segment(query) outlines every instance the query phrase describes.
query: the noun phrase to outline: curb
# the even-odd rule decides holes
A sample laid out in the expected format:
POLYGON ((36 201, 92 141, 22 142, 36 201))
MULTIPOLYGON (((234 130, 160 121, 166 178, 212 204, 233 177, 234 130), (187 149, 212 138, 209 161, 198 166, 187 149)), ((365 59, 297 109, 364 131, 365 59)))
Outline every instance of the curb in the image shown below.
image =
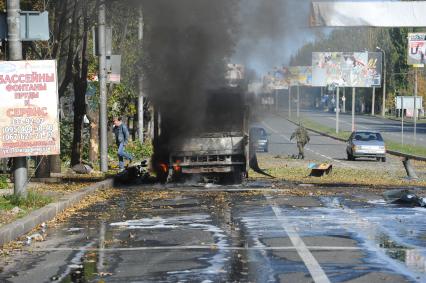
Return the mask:
POLYGON ((87 196, 93 193, 99 189, 107 188, 113 186, 113 179, 108 179, 101 182, 91 185, 80 191, 71 194, 58 200, 57 202, 49 204, 32 212, 28 215, 4 226, 0 228, 0 246, 12 241, 29 232, 37 226, 54 218, 59 213, 72 206, 87 196))
MULTIPOLYGON (((422 161, 426 161, 426 157, 419 156, 408 154, 403 153, 396 151, 391 150, 387 150, 386 153, 389 154, 400 157, 402 157, 414 160, 422 161)), ((306 127, 305 128, 310 131, 333 139, 336 140, 343 142, 346 142, 346 140, 341 138, 336 137, 322 132, 306 127)), ((297 123, 284 117, 283 118, 295 125, 299 125, 297 123)))

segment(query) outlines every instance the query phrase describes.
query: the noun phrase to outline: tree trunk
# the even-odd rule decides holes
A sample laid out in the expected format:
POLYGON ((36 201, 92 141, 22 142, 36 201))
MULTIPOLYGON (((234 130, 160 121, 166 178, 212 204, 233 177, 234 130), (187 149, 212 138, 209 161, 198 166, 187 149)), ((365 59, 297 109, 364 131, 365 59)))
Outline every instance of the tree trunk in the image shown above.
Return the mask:
POLYGON ((50 167, 51 173, 61 173, 61 162, 60 155, 51 155, 49 158, 50 163, 50 167))
POLYGON ((72 166, 81 162, 82 148, 83 148, 82 141, 82 133, 83 119, 86 112, 86 104, 85 97, 87 89, 88 62, 87 55, 88 29, 87 4, 84 0, 81 6, 84 21, 82 35, 81 58, 77 52, 73 63, 74 69, 73 77, 74 93, 74 131, 72 148, 71 165, 72 166))
POLYGON ((74 111, 74 120, 73 122, 74 130, 72 148, 71 162, 71 166, 81 163, 82 145, 82 129, 83 119, 85 112, 85 104, 84 97, 85 93, 81 94, 81 87, 81 83, 75 83, 74 90, 75 94, 74 111), (80 97, 83 96, 83 98, 80 97))
POLYGON ((93 164, 95 164, 99 159, 99 112, 94 110, 93 115, 90 115, 90 134, 89 155, 89 161, 93 164))
POLYGON ((35 172, 35 176, 38 178, 49 178, 50 176, 50 161, 49 156, 37 156, 36 159, 36 164, 37 168, 35 172))
POLYGON ((133 125, 132 140, 135 141, 137 140, 136 135, 137 134, 139 129, 138 128, 138 115, 137 113, 139 112, 136 112, 133 117, 133 125))

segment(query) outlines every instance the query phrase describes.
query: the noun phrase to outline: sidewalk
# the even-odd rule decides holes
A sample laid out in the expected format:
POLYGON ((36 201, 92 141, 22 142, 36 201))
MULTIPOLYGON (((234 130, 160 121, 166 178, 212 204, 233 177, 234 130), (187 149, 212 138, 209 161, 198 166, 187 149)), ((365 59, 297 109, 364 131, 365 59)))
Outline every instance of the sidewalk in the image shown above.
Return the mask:
MULTIPOLYGON (((18 238, 19 237, 29 232, 39 225, 52 219, 57 215, 66 209, 76 204, 86 197, 96 192, 101 189, 109 188, 113 188, 113 180, 112 178, 90 185, 86 185, 81 189, 72 189, 66 190, 66 184, 56 184, 57 187, 61 186, 63 190, 61 191, 57 190, 56 193, 53 189, 53 195, 56 195, 55 201, 39 209, 32 211, 27 215, 12 222, 0 227, 0 245, 3 245, 18 238)), ((35 191, 39 190, 40 193, 46 193, 47 186, 40 188, 35 188, 35 191)), ((52 191, 50 191, 51 195, 52 191)))

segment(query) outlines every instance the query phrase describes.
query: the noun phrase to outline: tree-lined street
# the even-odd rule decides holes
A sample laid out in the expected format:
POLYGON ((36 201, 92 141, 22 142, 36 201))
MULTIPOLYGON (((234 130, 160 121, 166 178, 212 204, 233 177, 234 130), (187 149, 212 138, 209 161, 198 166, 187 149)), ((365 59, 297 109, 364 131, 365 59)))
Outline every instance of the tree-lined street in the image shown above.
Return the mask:
POLYGON ((0 73, 0 282, 11 283, 30 282, 87 283, 122 282, 252 282, 335 283, 426 282, 426 124, 423 118, 413 125, 413 118, 424 115, 426 39, 426 1, 367 1, 253 0, 50 0, 0 0, 0 73), (353 130, 361 131, 348 140, 353 130), (402 114, 406 123, 397 120, 402 114))
MULTIPOLYGON (((2 259, 3 270, 0 277, 5 282, 79 282, 78 277, 93 283, 102 280, 108 282, 180 282, 185 281, 228 282, 420 282, 425 279, 421 267, 425 264, 422 255, 425 210, 416 208, 403 208, 383 202, 382 189, 370 187, 305 186, 283 181, 263 179, 251 179, 242 185, 228 186, 195 183, 160 185, 135 185, 118 188, 116 195, 68 215, 60 221, 48 223, 46 240, 23 247, 22 251, 11 251, 10 256, 2 259)), ((312 140, 308 146, 306 160, 302 164, 297 160, 287 159, 286 155, 296 152, 295 144, 288 141, 288 135, 296 127, 279 116, 267 116, 258 121, 270 134, 270 153, 259 153, 262 167, 274 161, 277 155, 294 167, 305 166, 310 162, 329 161, 337 168, 341 167, 356 171, 362 169, 380 174, 390 170, 393 175, 403 169, 399 159, 392 156, 386 164, 374 161, 361 161, 351 162, 344 160, 344 143, 311 133, 312 140)))

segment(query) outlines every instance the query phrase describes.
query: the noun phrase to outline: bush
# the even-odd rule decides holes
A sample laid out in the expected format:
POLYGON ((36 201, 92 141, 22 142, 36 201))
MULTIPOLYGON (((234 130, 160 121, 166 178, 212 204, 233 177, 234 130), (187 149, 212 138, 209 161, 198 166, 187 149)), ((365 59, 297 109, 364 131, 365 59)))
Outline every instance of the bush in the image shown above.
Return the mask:
POLYGON ((71 158, 72 145, 73 135, 73 125, 72 121, 67 120, 63 119, 60 123, 60 139, 61 143, 60 148, 61 154, 60 152, 61 160, 64 162, 69 162, 71 158))
MULTIPOLYGON (((138 140, 134 141, 130 141, 126 147, 126 151, 132 155, 134 160, 139 160, 146 159, 151 157, 153 153, 153 146, 151 140, 146 140, 143 144, 138 140)), ((117 157, 117 153, 118 149, 116 145, 115 144, 111 146, 110 146, 108 150, 108 155, 112 158, 116 159, 117 157)))
POLYGON ((5 175, 0 175, 0 189, 7 189, 8 187, 8 177, 5 175))
POLYGON ((144 159, 149 158, 152 156, 153 152, 153 146, 151 140, 147 140, 142 144, 138 139, 137 141, 133 141, 128 144, 126 148, 127 151, 132 155, 135 160, 140 160, 144 159))

